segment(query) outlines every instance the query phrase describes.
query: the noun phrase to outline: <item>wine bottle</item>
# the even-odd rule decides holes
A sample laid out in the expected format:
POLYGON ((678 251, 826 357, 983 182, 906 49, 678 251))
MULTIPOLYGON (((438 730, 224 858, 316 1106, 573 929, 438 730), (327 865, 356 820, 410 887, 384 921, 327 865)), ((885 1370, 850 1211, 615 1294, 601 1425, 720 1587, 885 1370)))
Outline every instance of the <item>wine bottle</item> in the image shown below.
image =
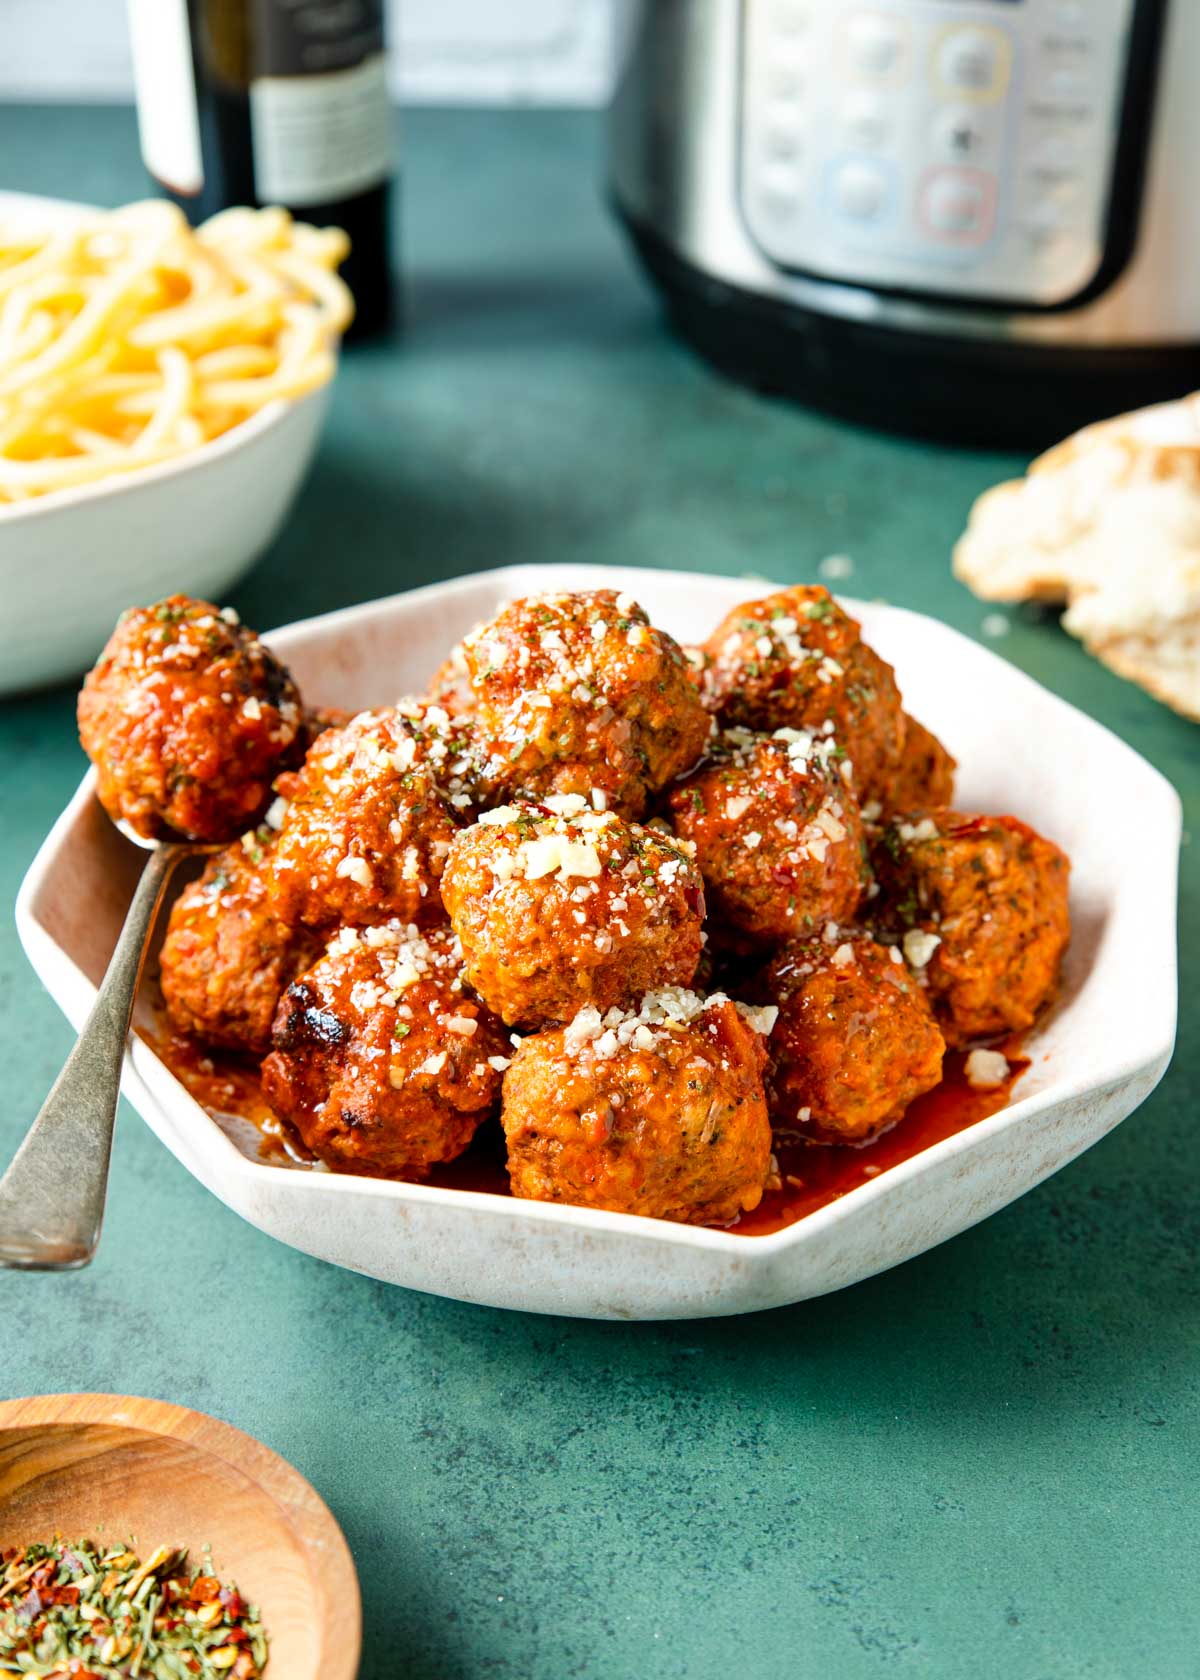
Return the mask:
POLYGON ((142 157, 159 190, 179 204, 194 223, 229 205, 280 204, 305 221, 344 228, 352 247, 342 272, 357 302, 352 337, 385 327, 394 312, 388 241, 392 167, 392 123, 387 91, 382 0, 128 0, 142 157))

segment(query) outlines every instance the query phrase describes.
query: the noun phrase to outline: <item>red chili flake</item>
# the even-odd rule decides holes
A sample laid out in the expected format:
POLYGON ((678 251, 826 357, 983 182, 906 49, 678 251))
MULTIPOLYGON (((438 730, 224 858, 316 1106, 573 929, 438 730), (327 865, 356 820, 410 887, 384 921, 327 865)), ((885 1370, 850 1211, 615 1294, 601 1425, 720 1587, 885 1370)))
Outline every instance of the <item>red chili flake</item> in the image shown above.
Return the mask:
POLYGON ((245 1612, 245 1602, 235 1588, 227 1587, 221 1589, 218 1597, 222 1606, 227 1612, 230 1619, 234 1621, 240 1620, 245 1612))

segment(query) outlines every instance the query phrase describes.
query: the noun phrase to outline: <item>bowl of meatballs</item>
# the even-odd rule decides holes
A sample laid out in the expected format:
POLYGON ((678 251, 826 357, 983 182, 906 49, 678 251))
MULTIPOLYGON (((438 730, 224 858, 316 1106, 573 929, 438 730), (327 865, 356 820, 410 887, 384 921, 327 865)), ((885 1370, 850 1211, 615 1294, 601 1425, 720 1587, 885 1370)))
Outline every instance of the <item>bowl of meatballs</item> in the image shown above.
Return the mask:
POLYGON ((775 1306, 844 1286, 950 1237, 1037 1183, 1129 1113, 1162 1076, 1174 1037, 1173 870, 1180 815, 1172 789, 1132 751, 1008 666, 934 621, 797 584, 749 596, 736 580, 566 567, 514 568, 400 596, 260 637, 226 608, 181 596, 126 612, 79 696, 80 739, 94 767, 29 871, 17 915, 33 963, 74 1021, 83 1016, 141 860, 114 823, 152 839, 192 841, 198 856, 164 911, 127 1058, 127 1093, 168 1147, 227 1204, 301 1250, 396 1283, 490 1304, 595 1317, 689 1317, 775 1306), (1096 822, 1081 785, 1130 814, 1096 822), (1129 868, 1132 823, 1145 836, 1138 870, 1129 868))

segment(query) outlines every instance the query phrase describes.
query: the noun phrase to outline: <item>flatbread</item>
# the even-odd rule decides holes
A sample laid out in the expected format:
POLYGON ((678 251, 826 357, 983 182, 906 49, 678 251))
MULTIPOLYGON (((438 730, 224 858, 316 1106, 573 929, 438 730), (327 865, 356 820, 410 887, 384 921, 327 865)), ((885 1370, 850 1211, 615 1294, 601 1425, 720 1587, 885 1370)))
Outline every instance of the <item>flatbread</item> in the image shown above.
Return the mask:
POLYGON ((1024 479, 999 485, 979 498, 954 553, 954 573, 983 599, 1063 601, 1067 604, 1063 625, 1118 674, 1131 679, 1186 716, 1200 719, 1200 398, 1200 394, 1087 427, 1035 461, 1024 479))

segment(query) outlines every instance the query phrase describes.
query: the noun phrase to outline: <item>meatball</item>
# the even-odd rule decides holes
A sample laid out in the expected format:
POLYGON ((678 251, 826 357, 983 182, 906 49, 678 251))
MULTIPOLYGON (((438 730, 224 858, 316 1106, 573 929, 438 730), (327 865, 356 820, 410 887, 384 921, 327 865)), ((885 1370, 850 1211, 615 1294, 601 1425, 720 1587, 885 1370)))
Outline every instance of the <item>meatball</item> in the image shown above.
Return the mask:
POLYGON ((473 714, 475 702, 464 646, 460 641, 438 668, 429 684, 428 699, 430 703, 442 707, 451 717, 466 718, 473 714))
POLYGON ((404 706, 360 713, 343 728, 325 731, 311 747, 300 772, 283 785, 290 800, 270 862, 270 893, 277 914, 285 921, 326 928, 340 923, 367 924, 395 917, 428 925, 444 919, 438 885, 449 846, 471 804, 469 744, 443 710, 409 701, 404 706))
POLYGON ((269 1047, 273 1016, 283 989, 315 959, 321 947, 313 934, 278 921, 268 901, 265 864, 275 834, 266 826, 210 858, 202 874, 184 888, 173 904, 160 956, 160 980, 170 1022, 178 1029, 206 1043, 262 1055, 269 1047))
POLYGON ((546 803, 505 806, 486 813, 453 840, 441 885, 444 903, 462 945, 469 982, 508 1024, 535 1027, 569 1020, 588 1003, 602 1009, 627 1005, 653 986, 689 984, 701 954, 704 898, 702 879, 689 854, 674 837, 589 808, 580 795, 550 795, 546 803))
MULTIPOLYGON (((899 813, 948 806, 953 798, 956 761, 934 734, 907 713, 903 757, 888 787, 882 810, 886 813, 899 813)), ((863 814, 875 819, 880 813, 878 807, 867 807, 863 814)))
POLYGON ((754 989, 779 1011, 768 1042, 767 1100, 773 1126, 823 1143, 866 1144, 901 1118, 912 1101, 940 1082, 945 1044, 926 997, 897 948, 880 945, 862 934, 835 933, 833 940, 820 937, 790 943, 779 952, 754 989))
POLYGON ((299 694, 287 670, 230 610, 176 594, 152 607, 131 609, 122 617, 82 689, 78 704, 79 739, 98 772, 98 799, 113 820, 123 820, 144 837, 226 842, 255 824, 272 799, 271 784, 278 771, 299 756, 303 723, 299 694))
POLYGON ((645 612, 627 595, 603 589, 520 599, 466 638, 464 648, 476 702, 476 719, 487 776, 496 796, 601 793, 611 808, 634 820, 643 814, 652 795, 695 761, 709 733, 710 722, 678 644, 667 634, 650 626, 645 612))
POLYGON ((406 1179, 419 1179, 435 1164, 452 1159, 465 1149, 481 1121, 495 1110, 510 1047, 500 1023, 464 989, 459 944, 448 927, 427 932, 395 921, 363 930, 341 928, 325 954, 284 992, 275 1017, 272 1052, 262 1064, 263 1092, 277 1114, 290 1123, 311 1153, 336 1171, 406 1179))
POLYGON ((716 702, 712 692, 710 676, 713 662, 711 656, 705 647, 688 644, 681 644, 681 650, 685 659, 688 678, 696 689, 707 710, 715 710, 716 702))
POLYGON ((348 724, 355 714, 343 708, 319 706, 305 707, 304 716, 305 738, 310 745, 329 729, 341 728, 348 724))
POLYGON ((583 1008, 570 1024, 522 1040, 505 1079, 502 1117, 508 1145, 508 1169, 513 1193, 519 1197, 584 1205, 698 1224, 728 1224, 760 1202, 770 1167, 771 1139, 761 1075, 765 1059, 760 1033, 737 1006, 718 993, 707 1000, 677 987, 648 994, 636 1014, 583 1008))
POLYGON ((903 757, 906 720, 892 669, 860 637, 860 627, 821 586, 797 586, 737 607, 722 621, 705 646, 712 659, 708 679, 721 723, 768 731, 784 726, 820 732, 828 721, 851 760, 860 801, 883 800, 903 757))
POLYGON ((718 735, 701 765, 672 789, 668 807, 678 835, 694 844, 713 919, 742 937, 726 942, 738 951, 744 942, 760 950, 828 922, 852 918, 868 883, 862 820, 844 771, 847 764, 833 738, 783 727, 770 737, 735 728, 718 735))
POLYGON ((1012 816, 965 815, 944 809, 895 819, 882 830, 874 855, 882 896, 876 912, 904 931, 904 954, 920 969, 948 1045, 958 1048, 980 1037, 1027 1028, 1054 991, 1069 935, 1068 860, 1058 847, 1012 816))

